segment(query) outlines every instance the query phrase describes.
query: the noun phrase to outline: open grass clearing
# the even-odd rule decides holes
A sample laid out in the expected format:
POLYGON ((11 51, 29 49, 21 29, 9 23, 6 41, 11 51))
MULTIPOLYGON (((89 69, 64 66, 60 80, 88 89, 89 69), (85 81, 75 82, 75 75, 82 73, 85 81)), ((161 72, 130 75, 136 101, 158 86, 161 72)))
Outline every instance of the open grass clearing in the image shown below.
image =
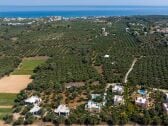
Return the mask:
POLYGON ((5 115, 8 114, 12 113, 12 109, 10 108, 0 108, 0 120, 2 120, 5 115))
POLYGON ((1 106, 9 106, 13 105, 14 101, 14 99, 15 99, 17 94, 9 93, 0 93, 0 108, 1 110, 1 106))
POLYGON ((12 75, 32 75, 33 74, 33 70, 38 66, 44 63, 48 58, 46 57, 30 57, 28 58, 24 58, 18 67, 13 73, 12 71, 12 75))

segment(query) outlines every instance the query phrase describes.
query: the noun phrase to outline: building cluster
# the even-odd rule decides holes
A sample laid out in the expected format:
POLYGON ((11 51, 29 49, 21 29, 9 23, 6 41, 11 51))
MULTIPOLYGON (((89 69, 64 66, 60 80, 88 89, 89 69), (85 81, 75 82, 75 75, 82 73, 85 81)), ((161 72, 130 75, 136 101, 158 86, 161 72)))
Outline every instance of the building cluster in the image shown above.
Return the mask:
MULTIPOLYGON (((135 104, 140 107, 146 109, 149 107, 150 107, 151 102, 152 102, 149 97, 149 92, 145 89, 140 89, 136 92, 139 93, 135 95, 137 95, 135 99, 135 104)), ((154 88, 153 90, 156 91, 160 91, 164 93, 165 95, 165 99, 163 105, 163 109, 167 115, 168 113, 168 93, 166 93, 159 89, 154 88)))
POLYGON ((168 34, 168 26, 164 25, 163 26, 160 24, 157 25, 153 27, 151 27, 151 31, 152 33, 156 32, 161 33, 168 34))
POLYGON ((114 105, 120 105, 124 104, 124 96, 123 95, 124 91, 124 87, 122 86, 120 85, 122 84, 114 84, 112 87, 112 92, 115 93, 113 100, 114 105))
MULTIPOLYGON (((113 101, 113 106, 117 106, 125 104, 124 93, 124 86, 120 83, 115 83, 111 84, 108 84, 106 89, 103 95, 101 94, 96 94, 92 93, 91 96, 90 100, 85 104, 85 110, 91 112, 95 113, 99 113, 101 110, 104 105, 105 107, 107 100, 106 102, 107 94, 107 89, 111 87, 112 92, 114 95, 112 99, 113 101)), ((150 104, 149 99, 149 93, 146 89, 142 88, 138 90, 137 90, 135 94, 136 97, 134 99, 135 105, 136 105, 144 109, 146 109, 148 108, 150 104)), ((40 105, 42 101, 38 96, 32 96, 23 101, 27 104, 25 105, 33 105, 29 112, 36 116, 38 115, 41 109, 40 105)), ((62 116, 67 117, 70 115, 70 108, 63 104, 61 104, 54 110, 53 110, 58 116, 62 116)), ((168 115, 168 93, 165 93, 165 101, 163 104, 163 108, 166 114, 167 113, 168 115)))
POLYGON ((37 96, 32 96, 24 101, 26 102, 24 103, 33 105, 33 108, 30 109, 30 113, 34 114, 38 114, 38 113, 41 109, 41 107, 39 107, 40 104, 42 100, 40 100, 42 99, 37 96))
MULTIPOLYGON (((42 102, 41 98, 40 98, 37 96, 32 96, 23 101, 27 104, 25 105, 33 105, 33 106, 30 110, 29 112, 33 114, 34 115, 38 115, 41 109, 40 104, 42 102)), ((61 104, 53 111, 60 116, 65 116, 65 117, 69 116, 70 110, 66 105, 62 104, 61 104)))

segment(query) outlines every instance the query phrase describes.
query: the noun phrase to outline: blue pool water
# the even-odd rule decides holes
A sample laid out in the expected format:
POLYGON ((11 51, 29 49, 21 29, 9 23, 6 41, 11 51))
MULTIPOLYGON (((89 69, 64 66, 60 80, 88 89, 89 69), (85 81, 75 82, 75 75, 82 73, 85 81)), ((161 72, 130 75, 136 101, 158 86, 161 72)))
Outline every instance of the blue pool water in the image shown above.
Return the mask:
POLYGON ((157 6, 158 7, 150 6, 0 6, 0 17, 39 17, 54 16, 73 17, 92 16, 122 16, 141 15, 168 15, 168 7, 164 6, 165 7, 161 7, 157 6))
POLYGON ((146 94, 146 90, 145 89, 142 89, 138 90, 138 93, 142 95, 145 95, 146 94))

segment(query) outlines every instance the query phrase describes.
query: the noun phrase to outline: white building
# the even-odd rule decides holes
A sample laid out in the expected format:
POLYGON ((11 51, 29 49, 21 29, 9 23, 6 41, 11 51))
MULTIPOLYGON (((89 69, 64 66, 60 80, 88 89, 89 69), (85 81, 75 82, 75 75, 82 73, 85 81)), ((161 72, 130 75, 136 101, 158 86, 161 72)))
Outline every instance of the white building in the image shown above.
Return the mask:
POLYGON ((95 102, 91 100, 89 101, 88 102, 85 106, 85 109, 91 111, 91 112, 96 111, 100 112, 102 105, 103 104, 95 102))
POLYGON ((33 114, 36 114, 40 111, 41 107, 37 106, 39 105, 34 105, 34 106, 29 112, 33 114))
POLYGON ((138 96, 135 100, 135 104, 144 108, 148 107, 148 102, 147 98, 139 97, 138 96))
POLYGON ((115 95, 114 98, 114 105, 119 105, 124 104, 124 100, 123 96, 117 95, 115 95))
POLYGON ((102 33, 106 32, 106 28, 102 28, 102 33))
POLYGON ((67 106, 62 104, 63 105, 59 105, 57 109, 56 109, 53 111, 59 115, 59 116, 62 115, 67 117, 68 115, 69 117, 70 110, 67 106))
POLYGON ((164 111, 168 114, 168 103, 163 103, 163 107, 164 111))
POLYGON ((126 32, 129 32, 129 28, 126 28, 126 32))
POLYGON ((106 55, 108 54, 104 55, 104 58, 109 58, 110 56, 111 55, 106 55))
POLYGON ((27 103, 32 104, 40 104, 41 100, 42 102, 41 98, 40 98, 37 96, 32 96, 24 101, 27 103))
POLYGON ((109 33, 108 32, 104 32, 103 34, 105 37, 108 36, 109 33))
POLYGON ((93 100, 101 96, 100 94, 91 94, 91 101, 90 99, 86 105, 85 104, 85 109, 91 112, 100 112, 102 106, 105 105, 104 97, 106 96, 103 97, 103 102, 102 103, 96 102, 93 100))
POLYGON ((116 85, 112 87, 112 91, 119 94, 123 94, 124 90, 124 87, 120 85, 116 85))
POLYGON ((166 101, 168 102, 168 93, 165 93, 166 97, 166 101))

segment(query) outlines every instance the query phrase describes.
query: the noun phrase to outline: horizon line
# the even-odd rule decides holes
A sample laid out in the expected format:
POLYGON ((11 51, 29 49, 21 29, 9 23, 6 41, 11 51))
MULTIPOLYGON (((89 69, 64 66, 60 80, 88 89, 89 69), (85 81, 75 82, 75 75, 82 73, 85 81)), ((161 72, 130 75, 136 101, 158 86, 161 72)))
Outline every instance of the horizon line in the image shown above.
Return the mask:
POLYGON ((168 7, 168 5, 0 5, 1 6, 18 6, 27 7, 32 6, 30 7, 35 6, 37 7, 38 6, 138 6, 136 7, 140 6, 139 7, 143 6, 150 7, 168 7))

